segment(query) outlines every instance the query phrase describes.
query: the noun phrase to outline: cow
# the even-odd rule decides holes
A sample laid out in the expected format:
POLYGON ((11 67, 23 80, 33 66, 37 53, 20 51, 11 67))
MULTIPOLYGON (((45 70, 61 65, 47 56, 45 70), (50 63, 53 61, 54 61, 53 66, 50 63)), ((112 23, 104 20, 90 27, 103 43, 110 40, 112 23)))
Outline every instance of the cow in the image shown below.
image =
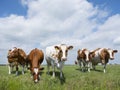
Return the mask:
POLYGON ((77 53, 77 61, 76 59, 75 64, 77 64, 78 63, 83 72, 86 68, 87 67, 88 68, 88 72, 90 72, 90 67, 91 63, 90 52, 88 49, 85 48, 81 50, 79 49, 77 53))
POLYGON ((28 69, 30 69, 31 73, 32 76, 35 83, 37 83, 39 81, 40 77, 40 70, 43 70, 44 68, 40 66, 42 63, 44 59, 44 55, 43 51, 36 48, 32 50, 31 50, 27 57, 27 61, 29 62, 30 66, 28 69))
POLYGON ((56 68, 60 70, 60 79, 64 78, 63 77, 62 73, 62 69, 64 65, 65 61, 67 61, 68 50, 70 50, 74 47, 72 46, 68 46, 65 44, 59 44, 61 45, 56 45, 50 46, 46 48, 46 58, 45 56, 46 59, 48 71, 48 75, 49 73, 49 69, 51 65, 53 68, 53 72, 52 76, 55 77, 55 67, 58 67, 56 68))
POLYGON ((106 70, 106 66, 109 61, 109 60, 113 60, 114 58, 114 53, 117 53, 118 51, 119 50, 115 50, 108 48, 109 49, 105 48, 98 48, 95 50, 91 51, 91 55, 89 55, 93 58, 91 59, 92 63, 93 70, 94 68, 95 70, 95 66, 99 63, 100 63, 104 66, 104 70, 103 70, 105 74, 106 70))
POLYGON ((8 59, 8 64, 9 74, 11 74, 12 70, 11 72, 11 68, 13 71, 13 67, 16 66, 16 75, 18 75, 18 65, 22 65, 23 70, 22 68, 22 74, 24 74, 24 67, 26 64, 26 59, 27 55, 26 54, 22 49, 14 47, 14 48, 9 50, 8 53, 7 57, 8 59))

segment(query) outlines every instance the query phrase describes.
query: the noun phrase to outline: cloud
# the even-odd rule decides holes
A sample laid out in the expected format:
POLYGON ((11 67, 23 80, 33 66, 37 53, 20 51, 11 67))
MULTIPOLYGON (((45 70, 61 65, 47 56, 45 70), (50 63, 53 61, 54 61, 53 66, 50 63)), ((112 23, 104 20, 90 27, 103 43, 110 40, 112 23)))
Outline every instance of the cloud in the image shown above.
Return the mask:
MULTIPOLYGON (((1 42, 1 49, 5 49, 2 51, 0 51, 2 53, 4 50, 4 55, 1 55, 2 58, 5 58, 7 50, 15 46, 18 47, 23 48, 27 53, 32 49, 36 47, 44 50, 44 52, 47 46, 61 43, 65 43, 70 45, 74 45, 74 49, 71 55, 69 56, 74 60, 76 59, 76 55, 77 49, 82 48, 94 49, 98 47, 104 47, 102 46, 114 48, 115 46, 116 40, 119 36, 120 35, 119 31, 120 25, 119 27, 120 20, 120 16, 119 14, 111 16, 109 16, 109 12, 106 10, 100 10, 98 6, 94 6, 86 0, 34 0, 21 0, 22 5, 27 7, 27 15, 25 16, 20 16, 13 14, 9 16, 0 18, 0 30, 1 36, 0 34, 1 42)), ((73 61, 71 61, 67 63, 73 63, 73 61)), ((3 62, 2 60, 1 63, 3 62)))

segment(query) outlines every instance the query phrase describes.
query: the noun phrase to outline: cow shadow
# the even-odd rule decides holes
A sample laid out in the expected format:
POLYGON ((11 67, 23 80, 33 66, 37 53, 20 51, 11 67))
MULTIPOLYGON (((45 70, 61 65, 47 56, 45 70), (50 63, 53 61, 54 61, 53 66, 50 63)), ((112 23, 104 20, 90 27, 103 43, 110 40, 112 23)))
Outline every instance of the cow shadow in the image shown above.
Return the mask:
MULTIPOLYGON (((76 68, 78 69, 74 69, 81 72, 88 72, 88 70, 87 69, 83 71, 82 70, 81 68, 76 68)), ((104 71, 102 70, 94 69, 90 69, 90 71, 102 72, 104 71)))
POLYGON ((103 70, 94 69, 96 70, 91 69, 94 71, 101 72, 103 72, 103 70))
POLYGON ((81 68, 78 68, 76 69, 75 70, 86 73, 87 72, 89 71, 87 70, 86 68, 83 72, 81 68))
MULTIPOLYGON (((60 72, 59 71, 55 71, 55 78, 58 78, 62 86, 66 81, 66 78, 64 77, 64 73, 62 73, 63 77, 61 79, 60 76, 60 72)), ((51 71, 50 70, 49 74, 48 73, 47 71, 46 74, 51 75, 50 76, 52 77, 53 72, 51 71)))

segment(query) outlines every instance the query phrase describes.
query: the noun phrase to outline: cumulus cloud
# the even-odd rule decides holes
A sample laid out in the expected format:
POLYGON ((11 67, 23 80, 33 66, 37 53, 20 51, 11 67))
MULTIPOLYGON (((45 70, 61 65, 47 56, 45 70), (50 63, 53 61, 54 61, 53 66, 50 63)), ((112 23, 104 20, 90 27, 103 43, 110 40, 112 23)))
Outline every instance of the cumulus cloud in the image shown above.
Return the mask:
MULTIPOLYGON (((0 30, 1 36, 0 34, 1 42, 1 49, 5 49, 0 51, 2 54, 4 50, 4 54, 0 57, 5 58, 7 50, 15 46, 18 47, 23 48, 27 53, 32 49, 36 47, 44 50, 47 46, 61 43, 65 43, 70 45, 74 45, 74 49, 71 55, 72 59, 72 60, 76 60, 76 55, 77 49, 86 47, 89 49, 94 49, 98 47, 109 47, 114 48, 116 44, 113 44, 120 41, 116 39, 120 36, 119 30, 120 26, 119 27, 120 20, 120 16, 119 14, 111 16, 109 16, 109 12, 103 9, 102 11, 98 6, 94 6, 86 0, 21 0, 22 5, 27 7, 27 15, 25 16, 19 16, 11 13, 11 15, 9 16, 0 18, 0 30)), ((73 64, 73 61, 67 62, 69 63, 73 64)), ((1 63, 3 62, 2 60, 1 63)))

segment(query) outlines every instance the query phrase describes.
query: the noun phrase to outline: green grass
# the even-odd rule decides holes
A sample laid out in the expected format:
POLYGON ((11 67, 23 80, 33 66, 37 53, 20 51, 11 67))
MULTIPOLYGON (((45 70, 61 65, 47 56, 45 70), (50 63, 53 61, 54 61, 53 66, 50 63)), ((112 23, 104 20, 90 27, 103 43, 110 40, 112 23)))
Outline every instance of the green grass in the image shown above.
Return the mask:
POLYGON ((56 77, 54 78, 53 79, 51 75, 48 75, 46 74, 47 70, 46 66, 44 66, 45 68, 42 73, 41 75, 41 79, 36 85, 33 81, 30 76, 30 71, 26 71, 26 72, 23 76, 21 73, 21 69, 18 76, 15 75, 15 72, 14 72, 10 75, 8 75, 8 67, 6 66, 0 66, 0 90, 120 90, 120 65, 107 65, 107 68, 106 73, 104 73, 102 72, 103 68, 102 66, 98 66, 96 67, 98 71, 93 71, 93 69, 90 73, 88 72, 82 72, 79 70, 79 66, 71 65, 67 65, 63 68, 64 78, 65 79, 60 80, 59 76, 59 72, 60 71, 56 70, 56 77))

